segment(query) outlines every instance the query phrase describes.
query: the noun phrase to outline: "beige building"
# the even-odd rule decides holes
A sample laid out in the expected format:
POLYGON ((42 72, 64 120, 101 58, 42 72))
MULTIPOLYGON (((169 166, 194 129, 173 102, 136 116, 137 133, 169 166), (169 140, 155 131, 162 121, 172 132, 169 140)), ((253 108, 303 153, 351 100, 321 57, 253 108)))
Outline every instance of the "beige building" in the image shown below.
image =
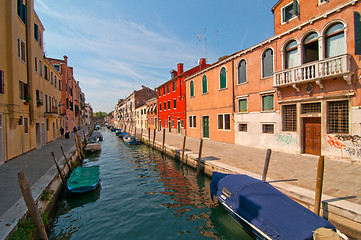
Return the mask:
POLYGON ((6 161, 40 146, 53 139, 59 136, 57 129, 60 125, 61 121, 59 115, 55 113, 60 98, 59 91, 57 87, 61 80, 59 75, 55 73, 54 69, 44 62, 43 36, 44 28, 34 9, 34 4, 33 0, 19 1, 1 1, 0 4, 0 165, 6 161), (51 75, 53 78, 53 83, 51 83, 51 75), (57 81, 55 86, 54 79, 57 81), (48 109, 46 104, 48 101, 48 109))

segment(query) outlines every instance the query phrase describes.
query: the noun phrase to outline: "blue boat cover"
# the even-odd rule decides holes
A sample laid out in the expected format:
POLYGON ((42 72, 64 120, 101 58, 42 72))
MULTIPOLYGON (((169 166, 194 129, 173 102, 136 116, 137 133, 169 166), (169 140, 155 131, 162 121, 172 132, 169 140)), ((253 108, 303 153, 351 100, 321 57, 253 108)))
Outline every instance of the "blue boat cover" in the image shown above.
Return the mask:
POLYGON ((266 182, 245 175, 225 174, 217 172, 213 172, 212 179, 210 186, 211 193, 213 201, 213 195, 229 207, 240 216, 252 224, 272 239, 298 240, 313 239, 313 232, 321 227, 337 230, 330 222, 329 222, 296 202, 266 182))

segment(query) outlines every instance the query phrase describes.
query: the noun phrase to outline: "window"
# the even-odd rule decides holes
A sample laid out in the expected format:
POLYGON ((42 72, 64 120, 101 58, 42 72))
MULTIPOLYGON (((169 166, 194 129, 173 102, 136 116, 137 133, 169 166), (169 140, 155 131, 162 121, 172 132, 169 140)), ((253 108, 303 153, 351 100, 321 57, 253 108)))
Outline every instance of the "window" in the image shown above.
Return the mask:
POLYGON ((168 110, 170 110, 170 100, 168 100, 168 110))
POLYGON ((167 93, 168 95, 170 91, 169 90, 169 83, 167 86, 167 93))
POLYGON ((177 83, 173 82, 173 93, 176 89, 176 84, 177 83))
POLYGON ((53 72, 51 72, 51 84, 53 84, 53 72))
POLYGON ((39 60, 39 73, 41 77, 43 74, 42 66, 42 62, 43 61, 39 60))
POLYGON ((298 51, 297 44, 296 40, 292 40, 286 45, 285 50, 285 68, 292 68, 296 66, 298 66, 298 51))
POLYGON ((335 101, 331 102, 328 102, 327 105, 327 132, 332 134, 333 133, 348 133, 349 131, 349 110, 348 101, 335 101))
POLYGON ((247 124, 239 124, 238 127, 239 132, 247 132, 247 124))
POLYGON ((326 57, 332 57, 340 55, 346 53, 346 46, 344 32, 344 25, 341 23, 337 23, 328 28, 326 32, 326 57))
POLYGON ((17 3, 17 13, 20 18, 23 22, 25 25, 27 22, 27 6, 25 5, 23 0, 18 0, 17 3))
POLYGON ((49 119, 46 119, 46 130, 49 131, 49 119))
POLYGON ((44 63, 44 78, 47 80, 49 80, 49 77, 48 68, 44 63))
POLYGON ((248 82, 247 81, 247 77, 246 62, 245 60, 241 60, 239 63, 238 68, 238 82, 236 83, 240 84, 248 82))
POLYGON ((319 102, 315 102, 317 103, 312 103, 302 104, 301 107, 301 112, 302 114, 313 113, 321 113, 321 103, 319 102))
POLYGON ((38 25, 34 23, 34 37, 36 41, 39 41, 39 34, 38 25))
POLYGON ((159 98, 161 95, 161 91, 162 90, 158 89, 158 94, 159 98))
POLYGON ((166 102, 164 102, 164 111, 166 111, 167 107, 166 106, 166 102))
POLYGON ((222 114, 218 115, 218 129, 226 130, 230 130, 230 114, 222 114))
POLYGON ((247 99, 239 99, 238 102, 238 111, 241 112, 247 112, 247 99))
POLYGON ((55 76, 54 79, 54 86, 57 87, 57 76, 55 76))
POLYGON ((226 68, 224 67, 222 67, 220 73, 220 89, 225 89, 227 87, 226 74, 226 68))
POLYGON ((18 56, 21 60, 25 62, 26 58, 25 55, 26 57, 25 47, 25 43, 19 36, 18 38, 18 56))
POLYGON ((264 95, 266 96, 262 96, 262 111, 270 111, 274 110, 274 96, 272 95, 264 95))
POLYGON ((173 100, 174 104, 174 109, 176 109, 176 99, 173 100))
POLYGON ((28 95, 28 84, 24 83, 21 81, 19 81, 19 98, 23 100, 25 100, 28 95))
POLYGON ((273 72, 273 51, 272 49, 268 49, 263 53, 262 58, 262 77, 264 78, 272 76, 273 72))
POLYGON ((174 119, 172 119, 172 127, 174 127, 174 119))
POLYGON ((202 79, 202 93, 204 94, 208 92, 207 76, 205 74, 202 79))
POLYGON ((0 94, 4 94, 5 92, 5 88, 4 84, 5 86, 4 71, 0 70, 0 94))
POLYGON ((196 116, 189 116, 189 127, 192 128, 196 128, 196 116))
POLYGON ((274 124, 262 124, 262 132, 264 133, 273 134, 274 132, 274 124))
POLYGON ((167 127, 167 119, 165 119, 165 125, 163 126, 167 127))
POLYGON ((29 123, 28 118, 24 118, 24 133, 29 133, 29 123))
POLYGON ((159 107, 159 111, 162 111, 162 106, 160 102, 159 107))
POLYGON ((306 36, 303 42, 303 64, 319 60, 319 53, 318 49, 319 49, 318 39, 318 35, 316 32, 312 32, 306 36))
POLYGON ((54 64, 54 68, 59 72, 60 72, 60 65, 56 64, 54 64))
POLYGON ((319 5, 323 4, 324 3, 329 2, 329 0, 319 0, 319 5))
POLYGON ((299 5, 297 0, 296 0, 282 8, 282 23, 288 22, 290 20, 294 18, 299 15, 299 5))
POLYGON ((165 95, 166 94, 165 87, 163 87, 163 95, 165 95))
POLYGON ((283 116, 282 129, 284 131, 297 131, 297 117, 296 104, 292 104, 294 105, 284 105, 282 108, 282 118, 283 116))
POLYGON ((194 83, 192 80, 190 83, 190 97, 194 97, 194 83))
POLYGON ((184 120, 182 118, 181 123, 181 128, 185 127, 184 126, 184 120))

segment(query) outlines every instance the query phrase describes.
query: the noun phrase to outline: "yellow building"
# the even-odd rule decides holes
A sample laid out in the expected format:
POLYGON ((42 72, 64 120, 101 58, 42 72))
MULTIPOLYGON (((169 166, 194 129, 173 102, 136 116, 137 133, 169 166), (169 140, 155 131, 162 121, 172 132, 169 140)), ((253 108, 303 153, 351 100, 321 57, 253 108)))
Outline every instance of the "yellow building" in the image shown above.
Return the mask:
POLYGON ((57 127, 56 123, 60 124, 60 116, 49 111, 54 111, 56 106, 60 101, 60 92, 58 87, 51 83, 51 73, 57 81, 61 80, 59 75, 52 66, 44 61, 43 38, 44 28, 34 9, 34 4, 33 0, 13 0, 11 1, 0 1, 0 117, 0 165, 6 161, 31 150, 52 140, 58 136, 57 127), (51 108, 46 109, 46 101, 50 101, 51 108), (49 81, 47 78, 46 71, 49 71, 50 76, 49 81), (49 129, 49 131, 41 130, 42 128, 49 129), (43 105, 40 104, 43 99, 43 105), (48 122, 48 128, 45 127, 48 122))

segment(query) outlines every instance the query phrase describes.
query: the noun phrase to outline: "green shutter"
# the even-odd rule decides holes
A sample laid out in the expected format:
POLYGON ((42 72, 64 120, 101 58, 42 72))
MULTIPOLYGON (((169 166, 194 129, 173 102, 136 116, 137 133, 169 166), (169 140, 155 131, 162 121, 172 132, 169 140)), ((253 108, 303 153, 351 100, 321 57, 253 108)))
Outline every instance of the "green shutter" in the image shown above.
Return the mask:
POLYGON ((265 111, 269 111, 274 109, 273 96, 274 95, 266 95, 268 96, 263 96, 262 99, 263 109, 261 110, 265 111))
POLYGON ((194 84, 192 80, 190 83, 190 97, 193 97, 194 95, 194 84))
POLYGON ((226 81, 226 71, 224 67, 221 69, 220 78, 220 89, 223 89, 227 87, 226 84, 227 86, 226 81))
POLYGON ((354 19, 355 43, 355 55, 361 55, 361 18, 360 13, 355 11, 354 14, 354 19))
POLYGON ((207 93, 208 89, 207 91, 207 78, 204 74, 202 82, 202 93, 207 93))
POLYGON ((239 112, 247 112, 247 99, 240 99, 239 102, 239 112))

